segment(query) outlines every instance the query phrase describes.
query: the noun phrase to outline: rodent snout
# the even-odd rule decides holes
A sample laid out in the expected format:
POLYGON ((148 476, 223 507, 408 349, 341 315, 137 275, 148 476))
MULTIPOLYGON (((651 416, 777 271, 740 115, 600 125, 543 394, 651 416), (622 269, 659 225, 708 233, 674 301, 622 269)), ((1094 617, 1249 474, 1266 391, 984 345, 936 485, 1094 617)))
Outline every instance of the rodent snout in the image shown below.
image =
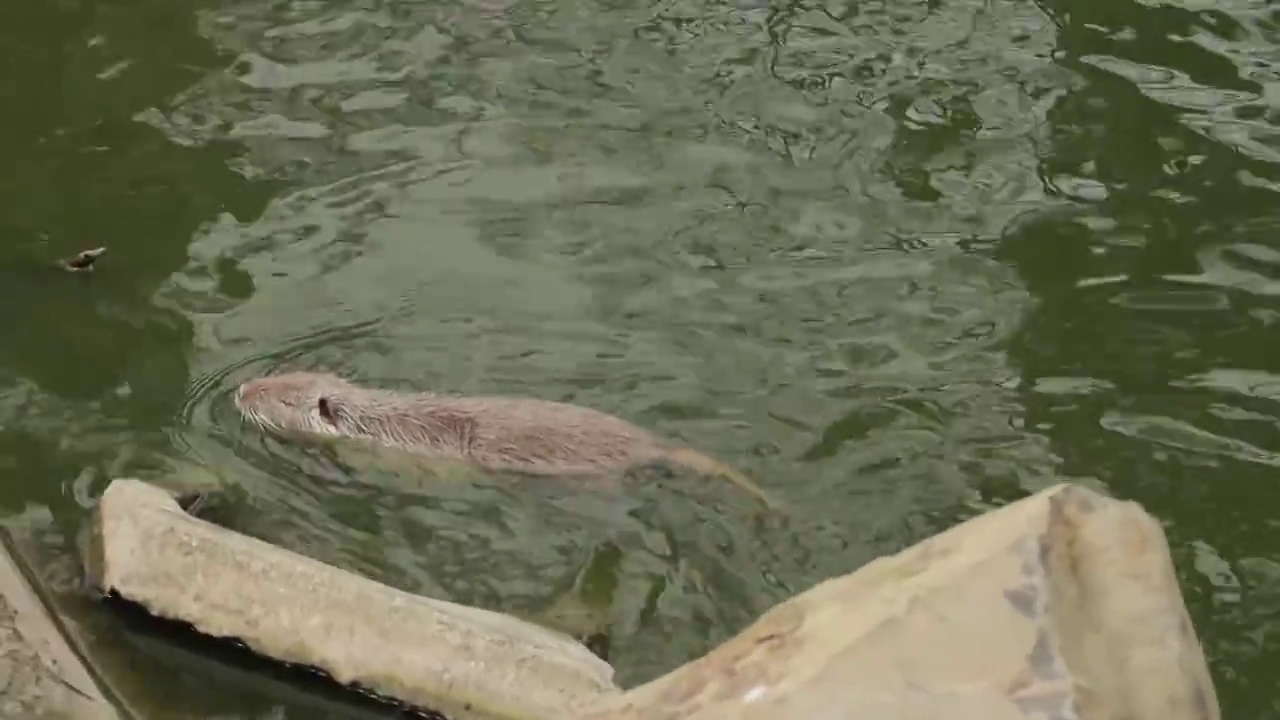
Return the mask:
POLYGON ((255 381, 251 380, 238 385, 234 392, 234 400, 237 406, 242 406, 245 402, 253 397, 256 389, 256 385, 255 381))

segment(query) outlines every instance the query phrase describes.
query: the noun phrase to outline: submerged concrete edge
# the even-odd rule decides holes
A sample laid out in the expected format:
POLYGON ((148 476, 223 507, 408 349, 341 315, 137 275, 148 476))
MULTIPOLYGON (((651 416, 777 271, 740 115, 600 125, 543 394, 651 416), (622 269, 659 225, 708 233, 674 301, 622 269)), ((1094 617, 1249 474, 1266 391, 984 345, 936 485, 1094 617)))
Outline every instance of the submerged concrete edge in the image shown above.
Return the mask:
POLYGON ((122 720, 126 716, 107 699, 89 667, 80 656, 74 645, 23 570, 23 564, 7 529, 0 528, 0 674, 7 680, 0 688, 0 716, 10 718, 60 717, 76 720, 122 720))

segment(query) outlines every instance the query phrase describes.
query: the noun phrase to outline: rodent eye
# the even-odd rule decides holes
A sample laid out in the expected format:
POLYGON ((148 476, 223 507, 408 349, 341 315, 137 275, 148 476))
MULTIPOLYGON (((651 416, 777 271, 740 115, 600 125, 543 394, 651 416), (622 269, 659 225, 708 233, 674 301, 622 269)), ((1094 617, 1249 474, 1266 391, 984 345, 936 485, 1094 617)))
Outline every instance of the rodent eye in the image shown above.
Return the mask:
POLYGON ((317 409, 321 418, 331 423, 334 422, 333 408, 327 397, 321 396, 317 401, 317 409))

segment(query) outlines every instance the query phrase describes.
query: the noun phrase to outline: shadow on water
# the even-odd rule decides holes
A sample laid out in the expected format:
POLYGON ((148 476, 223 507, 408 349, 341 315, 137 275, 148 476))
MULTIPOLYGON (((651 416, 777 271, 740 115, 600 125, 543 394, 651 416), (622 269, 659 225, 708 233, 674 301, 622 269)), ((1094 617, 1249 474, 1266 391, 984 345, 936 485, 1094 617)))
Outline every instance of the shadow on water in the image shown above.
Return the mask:
POLYGON ((190 625, 156 618, 140 607, 113 597, 104 601, 115 619, 121 622, 124 639, 132 649, 186 670, 189 674, 167 689, 164 694, 179 696, 189 695, 201 684, 210 682, 237 690, 237 695, 218 703, 205 693, 194 691, 203 697, 201 712, 205 717, 220 713, 237 713, 245 707, 244 696, 255 696, 268 701, 284 700, 299 717, 327 720, 389 720, 393 719, 445 720, 441 714, 413 708, 373 694, 341 687, 329 676, 309 668, 284 665, 258 655, 241 644, 199 635, 190 625))
MULTIPOLYGON (((209 43, 193 41, 190 7, 149 3, 109 5, 75 1, 58 5, 6 6, 0 10, 0 48, 8 66, 25 70, 7 74, 2 86, 7 112, 0 141, 5 163, 0 179, 0 215, 4 223, 0 257, 0 335, 0 375, 5 385, 4 405, 23 414, 23 423, 5 423, 8 432, 50 435, 62 443, 73 428, 40 426, 70 421, 80 425, 98 422, 106 435, 127 425, 131 432, 154 431, 169 423, 189 377, 185 357, 191 341, 191 325, 182 314, 153 305, 152 294, 186 259, 185 243, 197 226, 217 211, 231 208, 247 216, 260 210, 269 189, 252 187, 228 169, 229 145, 192 149, 178 146, 132 117, 184 87, 219 60, 209 43), (96 244, 110 248, 95 274, 64 274, 51 267, 55 260, 96 244), (46 413, 99 417, 41 418, 46 413)), ((66 444, 84 447, 94 442, 88 437, 66 444)))
POLYGON ((1230 3, 1205 11, 1127 2, 1062 2, 1043 3, 1059 25, 1058 59, 1087 82, 1058 100, 1046 117, 1053 129, 1043 157, 1046 181, 1080 204, 1080 213, 1047 216, 1017 228, 1001 245, 1001 256, 1015 265, 1039 302, 1010 344, 1010 355, 1020 368, 1027 425, 1051 438, 1064 474, 1095 479, 1120 496, 1138 500, 1164 521, 1197 629, 1211 661, 1225 717, 1266 719, 1280 710, 1280 647, 1270 641, 1280 600, 1277 469, 1280 465, 1280 365, 1272 348, 1280 315, 1280 214, 1275 203, 1280 184, 1274 113, 1262 91, 1276 80, 1274 21, 1261 5, 1230 3))
MULTIPOLYGON (((186 243, 198 226, 220 211, 248 218, 260 212, 272 188, 267 183, 247 181, 227 165, 237 149, 225 142, 197 148, 180 146, 133 116, 167 100, 225 59, 194 32, 192 3, 72 2, 0 5, 0 54, 6 70, 0 84, 0 102, 6 110, 0 124, 0 350, 0 461, 5 475, 0 497, 9 525, 30 541, 23 545, 55 601, 66 610, 77 634, 96 652, 113 682, 122 679, 147 717, 170 717, 193 698, 215 698, 219 692, 202 681, 183 702, 159 698, 160 709, 152 707, 153 690, 180 677, 164 658, 129 651, 119 626, 82 599, 72 542, 100 485, 111 475, 161 473, 173 454, 163 430, 171 423, 188 383, 192 325, 181 312, 155 305, 153 295, 170 274, 186 263, 186 243), (93 274, 70 274, 55 268, 54 261, 99 244, 109 248, 93 274)), ((255 704, 240 700, 239 711, 255 704)))

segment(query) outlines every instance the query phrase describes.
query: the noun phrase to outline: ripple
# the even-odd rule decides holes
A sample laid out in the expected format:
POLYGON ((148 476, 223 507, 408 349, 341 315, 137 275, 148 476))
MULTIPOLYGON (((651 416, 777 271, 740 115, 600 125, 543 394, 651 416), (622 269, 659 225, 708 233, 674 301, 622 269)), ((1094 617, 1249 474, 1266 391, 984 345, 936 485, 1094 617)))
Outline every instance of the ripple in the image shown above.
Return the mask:
POLYGON ((1203 454, 1237 459, 1246 462, 1269 466, 1280 466, 1280 455, 1233 438, 1225 437, 1200 429, 1186 422, 1162 416, 1140 415, 1110 411, 1099 421, 1105 429, 1137 439, 1203 454))
POLYGON ((954 3, 941 7, 733 7, 620 6, 589 12, 563 5, 488 0, 371 8, 232 3, 204 16, 203 29, 239 61, 227 72, 213 73, 144 120, 178 142, 237 142, 237 169, 284 185, 261 217, 222 216, 204 226, 189 246, 190 260, 158 296, 187 315, 195 328, 197 382, 184 407, 188 451, 232 467, 260 504, 237 520, 271 538, 413 590, 503 609, 542 607, 614 547, 616 596, 606 601, 621 682, 646 679, 692 656, 794 590, 908 543, 963 514, 975 485, 1036 489, 1050 480, 1056 460, 1038 434, 1010 429, 1022 411, 1004 349, 1031 303, 1016 273, 989 250, 1012 217, 1049 202, 1039 158, 1049 108, 1073 77, 1047 59, 1054 26, 1032 6, 954 3), (283 444, 238 425, 225 396, 237 379, 281 363, 333 369, 374 384, 467 393, 496 392, 568 400, 615 413, 728 459, 797 509, 786 528, 757 528, 716 488, 680 477, 641 476, 615 492, 495 479, 441 485, 424 474, 283 444), (234 295, 218 279, 229 264, 247 278, 234 295), (355 327, 351 336, 324 335, 329 328, 355 327))
POLYGON ((1172 384, 1177 387, 1205 388, 1230 392, 1244 396, 1272 400, 1280 400, 1280 375, 1264 371, 1239 368, 1219 368, 1188 377, 1172 384))
POLYGON ((1225 294, 1217 292, 1190 290, 1168 290, 1137 291, 1117 293, 1110 298, 1110 302, 1126 308, 1151 311, 1186 312, 1221 311, 1231 309, 1231 302, 1225 294))
POLYGON ((331 134, 330 130, 322 124, 314 122, 294 121, 279 115, 269 115, 237 124, 230 131, 230 137, 272 136, 284 138, 307 139, 323 138, 331 134))
POLYGON ((1156 101, 1196 111, 1217 111, 1226 106, 1236 105, 1258 99, 1259 93, 1207 86, 1192 81, 1188 74, 1174 69, 1135 62, 1123 58, 1107 56, 1084 56, 1081 61, 1125 78, 1133 83, 1146 95, 1156 101))
POLYGON ((335 16, 319 17, 271 27, 264 32, 266 38, 310 37, 345 32, 352 29, 367 25, 382 27, 390 27, 393 23, 391 18, 378 14, 349 10, 335 16))
POLYGON ((407 71, 380 71, 375 60, 364 58, 338 61, 328 60, 291 65, 275 62, 256 54, 246 54, 237 61, 234 70, 235 75, 243 84, 256 89, 284 89, 308 85, 323 85, 369 81, 392 81, 404 78, 407 71))
MULTIPOLYGON (((248 353, 192 380, 183 399, 179 413, 180 423, 169 431, 173 445, 192 459, 217 467, 226 465, 228 453, 256 458, 256 465, 262 470, 290 470, 288 465, 282 466, 270 449, 263 449, 264 433, 242 420, 231 399, 238 384, 255 377, 291 370, 344 372, 347 368, 326 359, 324 351, 337 351, 336 357, 341 360, 341 348, 365 342, 375 336, 380 321, 369 320, 324 328, 287 339, 269 348, 248 353)), ((240 480, 241 487, 254 487, 240 480)), ((279 495, 268 490, 267 495, 279 495)))
POLYGON ((1114 384, 1102 379, 1083 377, 1053 377, 1043 376, 1035 379, 1032 391, 1037 393, 1066 396, 1071 395, 1090 395, 1116 390, 1114 384))
MULTIPOLYGON (((100 273, 53 284, 8 272, 0 344, 0 462, 9 473, 4 507, 74 526, 110 476, 205 478, 232 488, 228 526, 412 591, 540 618, 546 609, 581 609, 610 631, 619 682, 634 686, 704 653, 779 601, 967 518, 1068 478, 1142 503, 1161 519, 1228 717, 1272 717, 1277 649, 1263 640, 1276 625, 1276 328, 1280 323, 1276 193, 1280 191, 1280 25, 1267 2, 894 2, 845 0, 579 4, 536 0, 446 0, 412 3, 223 0, 207 7, 135 2, 88 14, 68 5, 12 3, 25 60, 5 78, 19 111, 7 123, 5 245, 41 253, 103 233, 113 249, 100 273), (229 398, 237 381, 282 368, 326 369, 388 387, 547 397, 604 409, 725 459, 757 479, 786 507, 785 522, 754 522, 743 499, 722 485, 654 469, 596 484, 437 472, 390 454, 283 441, 241 422, 229 398)), ((208 697, 227 698, 220 717, 292 713, 273 698, 251 711, 243 693, 193 671, 192 692, 158 692, 171 715, 209 716, 208 697)))
POLYGON ((409 96, 406 92, 386 90, 362 90, 342 101, 340 107, 345 112, 384 110, 397 107, 404 104, 409 96))
MULTIPOLYGON (((1247 259, 1258 254, 1247 249, 1241 251, 1229 245, 1213 245, 1203 249, 1198 255, 1202 271, 1197 274, 1174 274, 1164 275, 1165 279, 1182 283, 1212 285, 1237 290, 1256 295, 1273 297, 1280 294, 1280 277, 1271 277, 1239 261, 1242 257, 1247 259)), ((1268 263, 1272 257, 1268 255, 1264 261, 1268 263)))
POLYGON ((1193 545, 1195 556, 1194 563, 1195 569, 1209 581, 1213 588, 1215 603, 1232 604, 1241 602, 1242 583, 1227 561, 1210 545, 1203 541, 1195 541, 1193 545))
POLYGON ((184 424, 195 424, 196 412, 214 398, 228 399, 238 384, 255 377, 287 371, 318 370, 314 357, 317 349, 365 341, 372 336, 380 324, 380 320, 369 320, 343 325, 330 326, 317 331, 286 339, 270 348, 247 354, 239 360, 223 364, 215 370, 193 379, 188 388, 179 414, 184 424))

